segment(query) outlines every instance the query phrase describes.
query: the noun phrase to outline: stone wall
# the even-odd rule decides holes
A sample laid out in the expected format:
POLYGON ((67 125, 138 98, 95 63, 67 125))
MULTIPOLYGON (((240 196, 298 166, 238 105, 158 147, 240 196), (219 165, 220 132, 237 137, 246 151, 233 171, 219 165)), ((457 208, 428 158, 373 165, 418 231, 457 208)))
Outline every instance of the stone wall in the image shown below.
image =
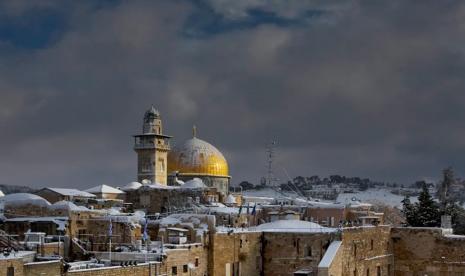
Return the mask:
POLYGON ((342 234, 342 248, 343 252, 342 261, 342 267, 343 275, 372 275, 383 276, 392 275, 393 271, 394 258, 393 254, 392 245, 390 238, 390 226, 368 226, 366 227, 362 227, 344 228, 342 234))
POLYGON ((173 268, 174 266, 177 272, 176 276, 177 275, 202 276, 207 274, 208 268, 208 249, 204 247, 200 244, 192 244, 182 248, 174 249, 168 249, 166 252, 166 257, 163 261, 161 269, 161 273, 168 275, 173 275, 173 268))
POLYGON ((8 275, 7 272, 11 269, 15 270, 14 271, 14 275, 16 276, 20 276, 24 275, 23 264, 23 263, 22 259, 18 258, 15 259, 11 258, 9 259, 0 259, 0 275, 8 275))
POLYGON ((27 276, 45 275, 50 276, 58 276, 62 275, 62 264, 60 260, 59 260, 54 261, 36 262, 28 263, 24 264, 24 275, 27 276))
POLYGON ((316 271, 318 265, 331 241, 335 238, 335 234, 331 233, 263 233, 262 245, 263 247, 263 253, 262 257, 264 274, 268 276, 289 275, 300 269, 309 268, 316 271))
POLYGON ((238 272, 240 271, 240 275, 261 275, 260 273, 262 268, 261 261, 261 232, 246 232, 242 233, 217 233, 211 236, 211 246, 209 258, 209 275, 222 276, 231 276, 234 270, 238 272))
POLYGON ((162 188, 158 189, 143 186, 140 189, 132 191, 127 191, 126 196, 126 201, 133 204, 133 209, 146 209, 148 214, 163 213, 186 208, 192 207, 192 202, 199 198, 200 202, 205 203, 207 202, 202 191, 200 190, 189 189, 169 188, 166 189, 162 188))
POLYGON ((438 275, 465 275, 465 236, 447 235, 443 235, 442 229, 434 228, 393 228, 392 232, 393 246, 395 258, 395 275, 426 275, 431 276, 438 275))
POLYGON ((134 266, 122 267, 111 267, 99 268, 87 269, 75 271, 70 271, 64 274, 66 276, 123 276, 144 275, 151 276, 162 275, 159 271, 159 263, 151 263, 149 264, 142 264, 134 266))

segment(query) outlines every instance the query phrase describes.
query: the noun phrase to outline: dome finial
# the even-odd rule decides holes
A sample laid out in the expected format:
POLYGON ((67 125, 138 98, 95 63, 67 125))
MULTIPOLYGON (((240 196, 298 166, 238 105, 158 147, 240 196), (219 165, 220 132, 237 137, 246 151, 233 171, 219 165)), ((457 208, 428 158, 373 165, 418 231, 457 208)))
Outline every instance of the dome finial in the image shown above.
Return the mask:
POLYGON ((195 125, 194 124, 192 130, 193 138, 196 138, 197 133, 197 129, 195 125))

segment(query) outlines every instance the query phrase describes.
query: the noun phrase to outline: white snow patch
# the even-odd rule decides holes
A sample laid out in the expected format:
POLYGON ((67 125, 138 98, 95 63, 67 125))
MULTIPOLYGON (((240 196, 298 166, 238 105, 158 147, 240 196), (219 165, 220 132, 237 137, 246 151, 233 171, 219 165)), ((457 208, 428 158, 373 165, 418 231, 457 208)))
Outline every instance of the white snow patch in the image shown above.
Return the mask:
POLYGON ((325 254, 320 262, 318 266, 318 268, 329 268, 335 257, 342 243, 342 241, 333 241, 328 248, 325 253, 325 254))
POLYGON ((124 194, 125 192, 110 186, 106 185, 107 184, 102 184, 88 189, 84 191, 91 193, 113 194, 124 194))
POLYGON ((16 193, 12 194, 9 194, 0 198, 0 202, 1 200, 3 202, 5 207, 10 206, 18 206, 30 204, 31 205, 42 207, 47 207, 51 205, 48 201, 41 197, 40 196, 28 193, 16 193))
POLYGON ((327 228, 315 223, 306 221, 298 220, 278 220, 273 222, 262 224, 252 229, 259 231, 268 232, 278 232, 301 233, 313 233, 330 232, 334 232, 338 230, 334 228, 327 228))
POLYGON ((67 196, 86 197, 92 197, 92 198, 96 197, 95 195, 88 192, 82 191, 76 189, 62 188, 44 188, 53 191, 61 195, 67 196))

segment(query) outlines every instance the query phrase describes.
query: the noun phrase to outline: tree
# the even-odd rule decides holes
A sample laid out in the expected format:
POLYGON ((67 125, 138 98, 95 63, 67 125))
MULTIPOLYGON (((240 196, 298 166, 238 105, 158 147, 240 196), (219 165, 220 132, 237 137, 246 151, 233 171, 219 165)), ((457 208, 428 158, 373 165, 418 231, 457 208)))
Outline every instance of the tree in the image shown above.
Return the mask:
POLYGON ((241 181, 243 182, 239 183, 239 186, 242 187, 243 190, 247 190, 254 189, 255 186, 253 186, 255 185, 247 181, 241 181))
POLYGON ((405 224, 408 226, 418 225, 417 224, 415 213, 415 206, 412 204, 408 195, 406 195, 404 199, 402 201, 403 206, 402 213, 404 214, 405 220, 405 224))
POLYGON ((438 204, 434 201, 427 188, 425 184, 418 198, 419 202, 416 204, 415 213, 418 225, 415 226, 431 227, 435 227, 440 226, 440 212, 438 204))
POLYGON ((402 201, 403 205, 403 212, 406 218, 406 222, 407 226, 420 227, 436 227, 440 226, 440 221, 441 213, 438 204, 434 201, 425 185, 422 190, 418 198, 418 202, 412 205, 408 196, 402 201))

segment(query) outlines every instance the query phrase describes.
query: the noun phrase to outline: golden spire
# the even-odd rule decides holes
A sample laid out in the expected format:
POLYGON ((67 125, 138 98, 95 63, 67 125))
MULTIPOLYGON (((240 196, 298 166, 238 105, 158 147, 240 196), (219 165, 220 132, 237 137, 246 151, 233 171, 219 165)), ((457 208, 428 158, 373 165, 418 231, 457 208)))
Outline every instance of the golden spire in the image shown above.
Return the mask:
POLYGON ((193 133, 193 138, 196 138, 197 130, 196 126, 194 125, 193 124, 192 135, 193 133))

